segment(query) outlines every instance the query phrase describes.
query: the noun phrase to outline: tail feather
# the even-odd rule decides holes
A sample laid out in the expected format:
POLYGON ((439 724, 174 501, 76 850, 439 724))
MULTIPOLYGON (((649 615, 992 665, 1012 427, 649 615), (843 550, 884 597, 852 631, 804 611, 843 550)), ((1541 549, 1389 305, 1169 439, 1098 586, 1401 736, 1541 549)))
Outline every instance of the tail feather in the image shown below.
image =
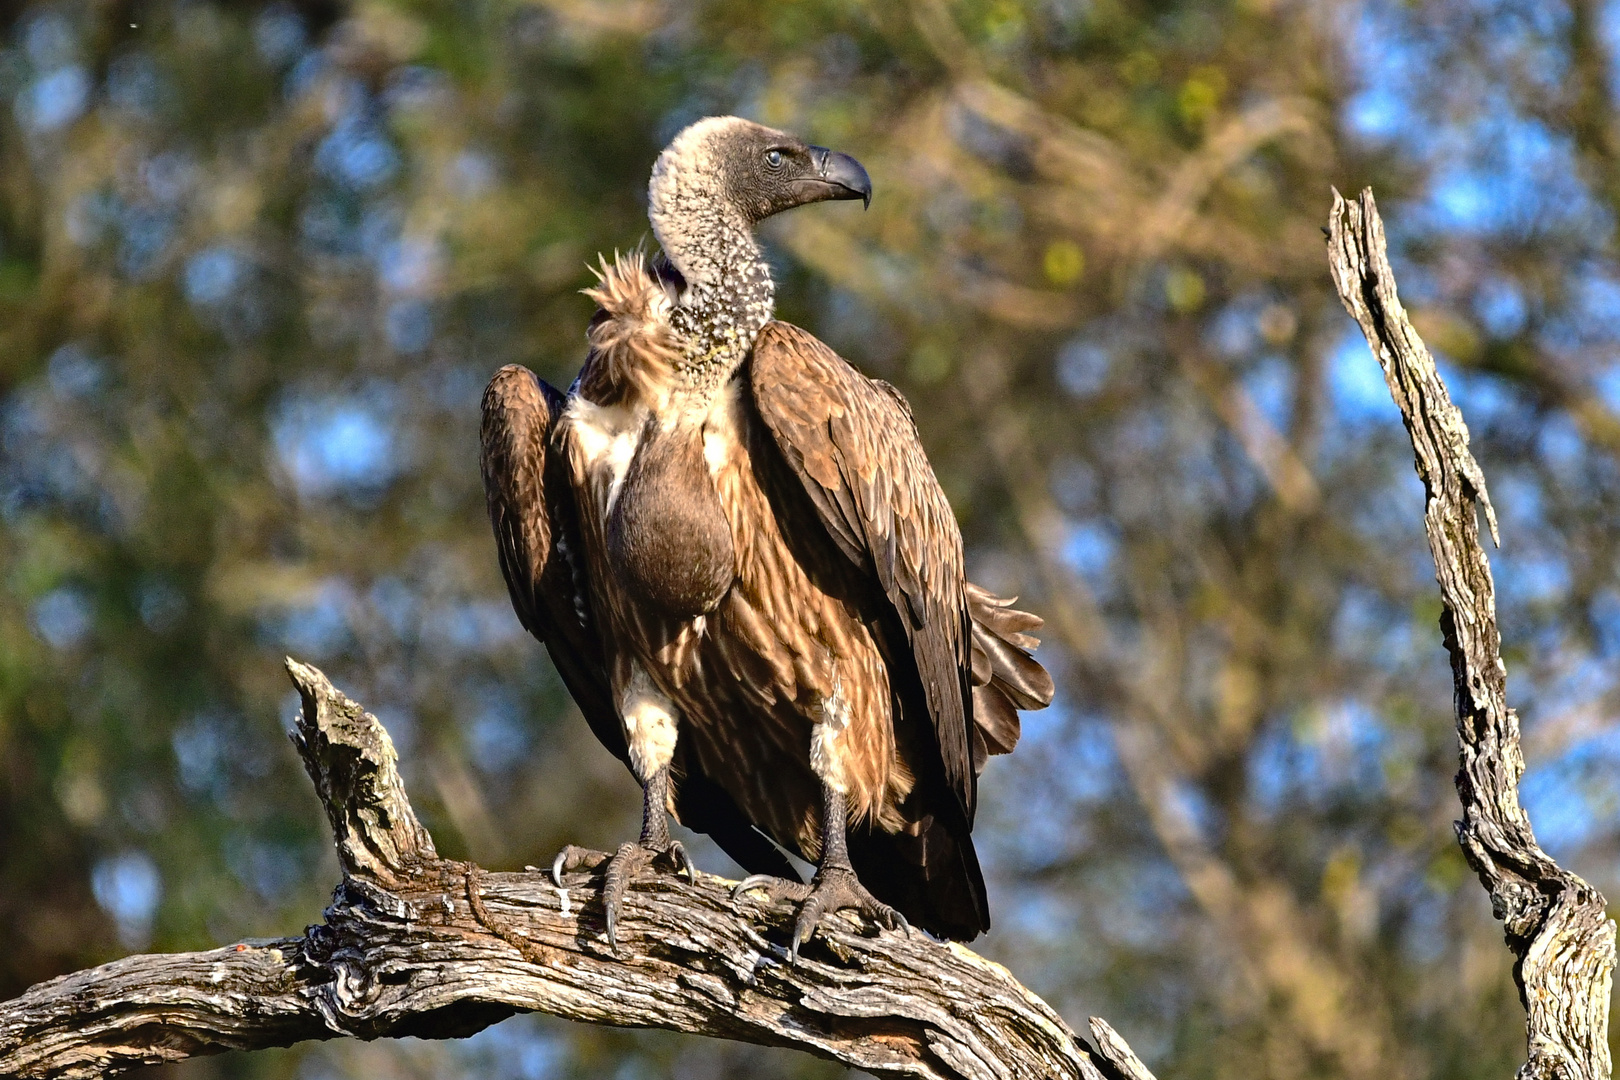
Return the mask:
POLYGON ((1055 690, 1050 674, 1030 654, 1040 643, 1029 631, 1038 630, 1044 623, 1038 616, 1012 608, 1017 599, 1002 599, 969 582, 965 586, 972 626, 971 662, 974 723, 972 745, 975 774, 982 772, 989 755, 1011 753, 1022 734, 1018 710, 1039 710, 1051 704, 1055 690))
POLYGON ((1021 725, 1018 713, 1007 695, 989 684, 975 687, 973 699, 975 727, 976 769, 982 771, 982 764, 977 759, 977 746, 982 742, 985 754, 1008 754, 1015 748, 1021 734, 1021 725))

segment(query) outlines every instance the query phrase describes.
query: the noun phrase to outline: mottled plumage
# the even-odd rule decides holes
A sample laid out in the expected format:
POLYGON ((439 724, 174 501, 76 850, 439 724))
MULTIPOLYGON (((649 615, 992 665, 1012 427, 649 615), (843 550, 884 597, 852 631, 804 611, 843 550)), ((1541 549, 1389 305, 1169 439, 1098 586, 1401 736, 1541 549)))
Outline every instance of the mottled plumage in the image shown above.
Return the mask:
MULTIPOLYGON (((984 887, 970 837, 978 776, 989 754, 1010 752, 1018 738, 1017 709, 1047 705, 1052 681, 1028 653, 1040 621, 964 581, 961 537, 899 391, 859 373, 806 331, 771 319, 771 280, 751 234, 759 218, 805 202, 867 195, 865 175, 853 161, 735 118, 702 121, 677 137, 655 167, 649 214, 666 256, 649 265, 637 254, 603 264, 585 366, 566 399, 518 367, 501 369, 484 397, 484 476, 503 570, 522 623, 546 643, 597 736, 630 765, 649 793, 641 844, 624 846, 609 864, 609 918, 630 877, 660 852, 683 858, 662 824, 664 808, 714 839, 750 872, 798 881, 773 843, 821 864, 815 889, 782 894, 809 897, 794 946, 823 910, 852 905, 893 926, 895 912, 940 935, 968 939, 990 925, 984 887)), ((590 862, 571 848, 558 863, 590 862)))

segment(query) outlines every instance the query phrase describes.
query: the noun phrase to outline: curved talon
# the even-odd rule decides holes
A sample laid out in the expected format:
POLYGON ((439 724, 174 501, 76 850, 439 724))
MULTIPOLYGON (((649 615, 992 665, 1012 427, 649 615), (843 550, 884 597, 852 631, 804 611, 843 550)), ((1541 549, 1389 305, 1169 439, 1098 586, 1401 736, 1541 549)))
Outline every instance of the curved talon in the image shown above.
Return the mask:
POLYGON ((812 938, 822 916, 825 912, 825 902, 814 894, 801 908, 795 922, 790 951, 791 962, 796 965, 799 960, 801 946, 812 938))
POLYGON ((564 865, 570 850, 566 847, 558 852, 552 864, 551 873, 554 885, 561 891, 565 888, 562 878, 564 865))
POLYGON ((617 917, 629 885, 630 878, 649 861, 652 853, 638 844, 628 842, 621 845, 609 862, 605 875, 602 895, 604 908, 606 934, 610 948, 617 952, 617 917))
POLYGON ((563 877, 565 873, 582 868, 588 870, 593 869, 608 857, 603 853, 571 844, 565 846, 559 851, 552 864, 551 871, 553 884, 559 889, 565 888, 563 877))
POLYGON ((682 845, 678 841, 660 849, 633 842, 623 843, 609 860, 604 878, 602 897, 604 906, 606 934, 610 947, 616 951, 618 944, 618 917, 625 897, 635 877, 662 857, 674 864, 678 873, 684 871, 689 881, 696 882, 696 868, 682 845))
POLYGON ((731 893, 731 897, 734 901, 742 898, 743 894, 751 889, 760 888, 769 891, 776 883, 791 884, 770 874, 753 874, 744 879, 735 886, 731 893))
POLYGON ((688 882, 695 884, 698 879, 698 871, 684 847, 679 841, 673 841, 666 853, 674 863, 678 874, 684 874, 688 882))
POLYGON ((737 891, 762 885, 775 897, 786 895, 803 901, 795 919, 790 950, 792 961, 797 963, 801 946, 811 940, 823 917, 837 911, 852 910, 884 929, 903 932, 908 938, 912 935, 909 923, 898 910, 877 900, 860 882, 851 869, 836 867, 819 871, 810 887, 768 878, 769 885, 751 879, 739 884, 737 891))
POLYGON ((766 901, 772 903, 784 901, 802 905, 812 894, 811 887, 800 882, 767 874, 754 874, 735 885, 731 894, 733 901, 739 900, 745 892, 756 889, 764 892, 766 901))
POLYGON ((852 870, 836 867, 818 872, 816 879, 808 885, 764 874, 751 875, 735 885, 730 893, 734 902, 751 890, 762 890, 770 901, 787 900, 801 905, 795 917, 789 955, 796 963, 802 945, 812 939, 822 918, 831 913, 851 909, 882 928, 912 936, 910 924, 898 910, 877 900, 862 886, 852 870))
POLYGON ((606 862, 601 892, 606 936, 610 949, 617 953, 619 915, 625 897, 636 876, 662 858, 672 863, 678 873, 683 871, 690 882, 697 882, 697 869, 681 844, 669 837, 667 810, 669 791, 669 772, 665 764, 643 779, 643 822, 639 840, 622 844, 612 855, 568 845, 557 855, 552 867, 553 880, 559 891, 563 889, 563 873, 585 864, 592 870, 606 862))

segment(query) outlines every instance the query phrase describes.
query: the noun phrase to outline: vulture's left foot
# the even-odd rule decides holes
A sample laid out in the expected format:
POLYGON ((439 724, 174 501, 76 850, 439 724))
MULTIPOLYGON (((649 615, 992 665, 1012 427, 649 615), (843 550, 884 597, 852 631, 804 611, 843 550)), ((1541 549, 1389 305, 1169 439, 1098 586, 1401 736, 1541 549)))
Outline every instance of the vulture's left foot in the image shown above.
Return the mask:
POLYGON ((910 924, 897 909, 878 900, 861 884, 849 860, 846 835, 847 821, 846 797, 840 789, 823 782, 822 848, 817 873, 809 886, 769 875, 754 875, 739 883, 733 891, 734 899, 753 889, 763 890, 772 900, 787 900, 801 904, 795 923, 791 948, 792 961, 797 962, 801 945, 811 939, 823 915, 842 910, 853 910, 884 928, 903 931, 910 937, 910 924))
POLYGON ((800 905, 794 928, 791 951, 793 961, 797 962, 801 945, 811 940, 824 914, 851 909, 885 929, 904 931, 910 937, 910 924, 897 909, 878 900, 861 884, 852 868, 841 866, 827 866, 820 869, 810 885, 767 875, 754 875, 740 882, 733 890, 733 899, 752 889, 762 891, 773 901, 786 900, 800 905))

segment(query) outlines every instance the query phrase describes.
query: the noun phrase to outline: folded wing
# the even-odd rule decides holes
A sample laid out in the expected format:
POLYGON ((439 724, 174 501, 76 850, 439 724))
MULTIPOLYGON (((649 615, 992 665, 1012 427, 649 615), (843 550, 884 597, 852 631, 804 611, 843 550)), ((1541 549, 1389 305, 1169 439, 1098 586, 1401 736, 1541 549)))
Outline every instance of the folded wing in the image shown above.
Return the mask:
POLYGON ((774 321, 765 326, 754 343, 750 377, 755 404, 789 468, 801 482, 830 538, 861 572, 870 574, 889 602, 910 647, 932 727, 942 779, 964 825, 971 825, 977 791, 970 718, 972 636, 964 587, 962 542, 953 512, 930 467, 904 399, 887 384, 866 378, 806 330, 774 321))

